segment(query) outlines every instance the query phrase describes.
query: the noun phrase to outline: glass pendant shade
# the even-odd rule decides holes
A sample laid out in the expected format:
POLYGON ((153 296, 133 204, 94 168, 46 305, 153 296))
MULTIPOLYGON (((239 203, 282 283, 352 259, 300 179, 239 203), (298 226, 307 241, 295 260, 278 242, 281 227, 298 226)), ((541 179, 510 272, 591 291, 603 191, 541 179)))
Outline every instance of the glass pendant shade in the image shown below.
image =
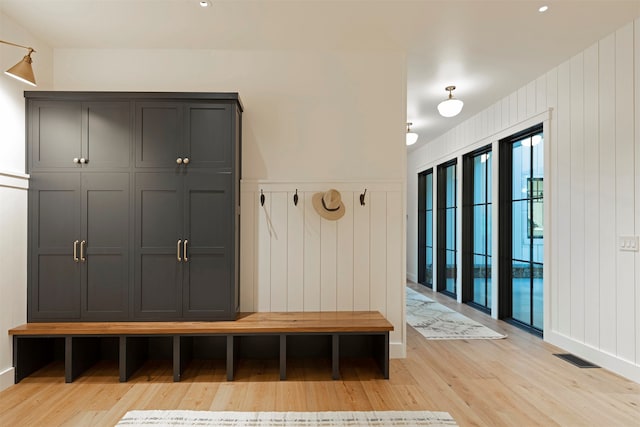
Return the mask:
POLYGON ((410 126, 413 124, 409 121, 407 124, 406 143, 407 147, 416 143, 418 138, 418 134, 411 131, 410 126))
POLYGON ((449 92, 449 97, 438 105, 437 108, 440 114, 444 117, 453 117, 460 113, 462 109, 464 104, 461 100, 453 98, 452 92, 457 87, 453 86, 449 86, 444 89, 449 92))
POLYGON ((441 102, 437 107, 440 114, 444 117, 453 117, 460 113, 464 105, 463 101, 456 99, 451 98, 441 102))
POLYGON ((416 143, 418 138, 418 134, 417 133, 409 132, 406 135, 406 144, 407 146, 412 145, 416 143))

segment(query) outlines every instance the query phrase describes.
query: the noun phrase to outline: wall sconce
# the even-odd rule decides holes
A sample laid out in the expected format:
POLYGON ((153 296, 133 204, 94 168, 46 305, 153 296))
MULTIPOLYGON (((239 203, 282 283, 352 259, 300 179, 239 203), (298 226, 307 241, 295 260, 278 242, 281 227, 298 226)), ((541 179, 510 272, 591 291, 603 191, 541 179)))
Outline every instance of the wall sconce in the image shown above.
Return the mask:
POLYGON ((413 124, 410 122, 407 123, 406 143, 407 146, 413 145, 417 140, 418 138, 418 134, 410 131, 410 126, 413 124))
POLYGON ((444 89, 449 92, 449 97, 445 100, 440 103, 437 107, 440 114, 444 117, 453 117, 460 113, 462 109, 464 104, 461 100, 453 98, 452 91, 457 88, 454 86, 448 86, 444 89))
POLYGON ((27 49, 28 51, 27 55, 24 56, 22 60, 8 70, 4 73, 16 79, 33 86, 37 86, 31 64, 32 64, 31 54, 36 51, 33 48, 1 40, 0 39, 0 43, 22 48, 27 49))

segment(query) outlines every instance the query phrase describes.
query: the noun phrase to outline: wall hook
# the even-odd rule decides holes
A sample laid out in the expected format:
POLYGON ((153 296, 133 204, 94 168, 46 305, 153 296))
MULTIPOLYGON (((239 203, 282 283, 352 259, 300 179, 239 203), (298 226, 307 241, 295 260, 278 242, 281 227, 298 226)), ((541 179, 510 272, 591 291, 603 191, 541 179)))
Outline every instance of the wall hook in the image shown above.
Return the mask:
POLYGON ((260 202, 261 206, 264 206, 265 200, 265 196, 262 189, 260 191, 260 202))
POLYGON ((294 205, 297 206, 299 198, 298 195, 298 191, 296 188, 293 198, 294 205))
POLYGON ((365 196, 367 191, 366 187, 364 191, 362 194, 360 194, 359 198, 361 206, 365 206, 365 196))

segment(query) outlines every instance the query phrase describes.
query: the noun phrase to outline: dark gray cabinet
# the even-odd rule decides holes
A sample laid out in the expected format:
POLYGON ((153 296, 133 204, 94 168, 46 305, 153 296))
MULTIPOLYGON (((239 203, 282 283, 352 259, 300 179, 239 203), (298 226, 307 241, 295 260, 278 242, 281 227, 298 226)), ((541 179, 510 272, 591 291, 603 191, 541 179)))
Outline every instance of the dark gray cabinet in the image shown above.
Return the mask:
POLYGON ((98 173, 94 174, 58 173, 37 173, 31 178, 29 206, 30 218, 30 285, 29 314, 31 319, 52 319, 69 320, 82 318, 88 320, 123 319, 128 316, 129 246, 129 176, 125 173, 98 173))
POLYGON ((239 304, 239 199, 241 120, 242 106, 236 93, 25 92, 27 103, 27 166, 32 178, 29 193, 29 252, 28 305, 29 321, 60 320, 64 321, 155 320, 198 320, 235 319, 239 304))
POLYGON ((230 172, 232 167, 232 154, 234 142, 234 123, 231 105, 213 103, 171 102, 136 102, 136 167, 141 168, 175 167, 180 165, 191 168, 225 168, 230 172))
POLYGON ((235 312, 233 286, 229 286, 236 280, 234 264, 234 228, 229 226, 233 224, 234 212, 231 179, 231 173, 192 170, 175 173, 136 173, 135 308, 135 316, 141 318, 176 317, 208 319, 227 318, 229 312, 235 312))
POLYGON ((130 101, 62 101, 42 100, 30 103, 28 112, 29 132, 29 160, 28 165, 30 171, 67 169, 74 170, 79 168, 106 169, 128 168, 130 160, 131 146, 131 122, 130 101))
POLYGON ((30 320, 59 319, 80 319, 80 273, 78 251, 81 238, 80 203, 80 176, 73 174, 51 174, 43 173, 32 176, 30 183, 28 208, 29 216, 29 277, 28 315, 30 320))

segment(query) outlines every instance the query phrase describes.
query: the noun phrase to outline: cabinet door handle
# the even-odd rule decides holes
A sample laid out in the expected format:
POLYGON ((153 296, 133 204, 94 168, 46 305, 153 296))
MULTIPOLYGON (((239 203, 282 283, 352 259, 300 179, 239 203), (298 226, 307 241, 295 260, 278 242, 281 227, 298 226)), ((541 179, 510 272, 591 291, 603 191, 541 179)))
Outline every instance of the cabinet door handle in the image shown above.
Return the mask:
POLYGON ((80 162, 81 164, 85 164, 88 163, 88 160, 84 158, 80 158, 80 162))
POLYGON ((183 163, 183 159, 178 157, 176 160, 176 163, 179 165, 183 163))
POLYGON ((187 157, 186 156, 183 160, 183 162, 185 165, 190 163, 190 159, 187 157))
POLYGON ((86 257, 84 255, 84 250, 86 245, 86 241, 84 240, 83 239, 80 243, 80 261, 84 262, 86 261, 86 257))
POLYGON ((80 162, 79 158, 73 158, 73 163, 78 164, 80 162))
POLYGON ((78 240, 75 240, 73 244, 73 256, 74 262, 79 262, 79 258, 77 256, 77 246, 79 242, 78 240))
POLYGON ((183 252, 183 256, 184 262, 188 262, 187 251, 188 240, 186 240, 184 241, 183 252))
POLYGON ((178 240, 177 243, 176 251, 177 255, 177 261, 180 262, 182 261, 180 247, 182 240, 178 240))

